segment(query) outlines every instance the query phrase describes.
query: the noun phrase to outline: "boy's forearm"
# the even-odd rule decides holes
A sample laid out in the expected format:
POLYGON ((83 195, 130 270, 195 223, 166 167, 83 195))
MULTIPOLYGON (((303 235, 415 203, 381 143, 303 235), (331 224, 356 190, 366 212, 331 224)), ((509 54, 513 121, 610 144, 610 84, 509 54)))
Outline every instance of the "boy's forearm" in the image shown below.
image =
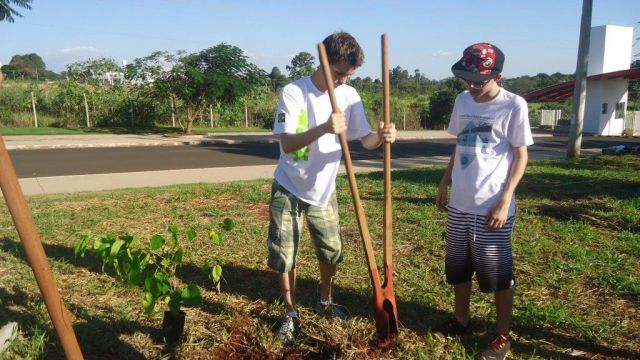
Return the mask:
POLYGON ((452 171, 455 159, 455 155, 456 151, 455 147, 454 150, 450 158, 447 169, 444 174, 441 180, 440 184, 441 188, 443 186, 447 187, 450 183, 451 185, 452 177, 452 171))
POLYGON ((362 138, 361 142, 364 148, 368 150, 372 150, 378 148, 382 143, 382 141, 376 132, 372 132, 362 138))
POLYGON ((511 202, 516 189, 524 174, 528 161, 528 154, 526 145, 521 147, 514 148, 514 159, 502 196, 502 200, 507 202, 511 202))
POLYGON ((280 143, 282 148, 285 153, 291 153, 300 149, 310 144, 315 141, 321 136, 328 132, 323 125, 319 125, 304 132, 297 134, 284 133, 280 134, 280 143))

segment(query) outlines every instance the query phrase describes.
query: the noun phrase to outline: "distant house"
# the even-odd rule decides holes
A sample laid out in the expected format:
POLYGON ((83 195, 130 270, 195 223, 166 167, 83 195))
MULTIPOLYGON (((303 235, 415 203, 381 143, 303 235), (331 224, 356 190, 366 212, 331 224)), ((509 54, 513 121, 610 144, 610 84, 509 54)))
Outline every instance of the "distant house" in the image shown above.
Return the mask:
POLYGON ((101 84, 117 85, 121 85, 125 83, 125 78, 123 72, 118 72, 113 71, 104 73, 91 76, 101 84))
MULTIPOLYGON (((589 81, 587 85, 587 95, 585 111, 584 132, 602 135, 621 135, 624 129, 624 125, 628 98, 628 79, 620 77, 596 81, 589 81)), ((605 25, 592 28, 588 64, 587 76, 609 73, 624 70, 629 70, 632 56, 633 27, 605 25)))
MULTIPOLYGON (((633 28, 629 27, 609 25, 591 27, 587 76, 587 91, 583 129, 584 133, 603 135, 621 135, 625 129, 625 120, 627 109, 629 80, 640 78, 640 68, 630 69, 632 54, 633 28)), ((561 101, 573 96, 575 83, 573 80, 563 83, 557 84, 525 94, 524 98, 530 102, 540 102, 561 101)))

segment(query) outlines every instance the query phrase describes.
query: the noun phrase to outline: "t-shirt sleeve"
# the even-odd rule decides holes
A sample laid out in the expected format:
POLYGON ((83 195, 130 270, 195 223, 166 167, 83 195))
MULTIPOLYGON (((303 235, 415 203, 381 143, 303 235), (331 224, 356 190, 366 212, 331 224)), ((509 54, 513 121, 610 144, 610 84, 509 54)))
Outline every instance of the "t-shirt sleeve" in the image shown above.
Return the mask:
POLYGON ((509 122, 508 136, 511 146, 515 147, 528 146, 534 143, 532 136, 528 115, 528 107, 526 102, 522 97, 517 97, 514 110, 511 113, 511 118, 509 122))
POLYGON ((275 117, 274 121, 273 134, 290 133, 296 133, 296 128, 298 124, 298 120, 297 118, 300 113, 300 110, 303 105, 302 96, 300 89, 289 83, 282 91, 280 95, 275 117))
POLYGON ((355 89, 351 94, 349 94, 348 105, 345 111, 345 115, 348 121, 346 134, 348 140, 352 140, 359 139, 371 133, 371 128, 368 122, 362 101, 355 89))
POLYGON ((456 136, 460 135, 459 134, 460 130, 458 129, 459 123, 457 120, 459 112, 459 99, 460 95, 458 95, 455 99, 453 109, 450 118, 447 132, 451 135, 456 136))

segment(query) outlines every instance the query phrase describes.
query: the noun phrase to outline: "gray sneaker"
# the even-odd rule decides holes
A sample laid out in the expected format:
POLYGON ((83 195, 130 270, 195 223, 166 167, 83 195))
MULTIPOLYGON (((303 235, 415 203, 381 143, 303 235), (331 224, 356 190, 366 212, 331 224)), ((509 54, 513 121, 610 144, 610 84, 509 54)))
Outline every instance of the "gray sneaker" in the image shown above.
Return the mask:
POLYGON ((321 302, 318 302, 315 308, 315 310, 318 314, 328 318, 336 318, 342 320, 348 320, 350 316, 344 311, 344 307, 339 305, 335 303, 331 303, 327 305, 323 305, 321 302))
POLYGON ((502 360, 506 359, 510 351, 510 341, 508 335, 496 334, 489 343, 489 347, 481 353, 480 359, 485 360, 502 360))
POLYGON ((276 333, 276 337, 285 344, 290 344, 294 342, 296 337, 300 333, 301 329, 301 322, 299 318, 289 316, 285 316, 282 321, 280 327, 276 333))

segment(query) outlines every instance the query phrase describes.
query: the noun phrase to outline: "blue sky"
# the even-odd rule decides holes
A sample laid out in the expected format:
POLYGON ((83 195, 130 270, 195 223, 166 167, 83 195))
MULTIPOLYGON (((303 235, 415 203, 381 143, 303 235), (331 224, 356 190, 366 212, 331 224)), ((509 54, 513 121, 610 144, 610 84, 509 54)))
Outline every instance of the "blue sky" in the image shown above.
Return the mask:
MULTIPOLYGON (((18 10, 25 16, 14 23, 0 22, 0 62, 6 65, 15 54, 38 53, 44 60, 48 69, 59 72, 72 62, 92 58, 109 57, 119 62, 145 56, 156 50, 196 52, 223 42, 240 47, 256 65, 267 71, 276 65, 286 74, 285 67, 298 52, 307 51, 317 57, 315 45, 327 35, 340 29, 349 32, 357 38, 365 52, 365 64, 354 76, 380 77, 380 35, 387 32, 390 42, 390 62, 392 67, 400 66, 412 73, 416 68, 433 80, 451 76, 450 68, 466 46, 474 42, 489 41, 499 46, 507 56, 503 75, 510 77, 558 72, 571 73, 575 71, 582 0, 545 0, 531 1, 509 0, 468 0, 446 1, 424 0, 332 0, 318 1, 296 0, 117 0, 33 0, 33 10, 18 10)), ((607 24, 636 27, 634 39, 640 37, 640 0, 594 0, 592 26, 607 24)), ((636 41, 633 54, 640 53, 640 46, 636 41)))

